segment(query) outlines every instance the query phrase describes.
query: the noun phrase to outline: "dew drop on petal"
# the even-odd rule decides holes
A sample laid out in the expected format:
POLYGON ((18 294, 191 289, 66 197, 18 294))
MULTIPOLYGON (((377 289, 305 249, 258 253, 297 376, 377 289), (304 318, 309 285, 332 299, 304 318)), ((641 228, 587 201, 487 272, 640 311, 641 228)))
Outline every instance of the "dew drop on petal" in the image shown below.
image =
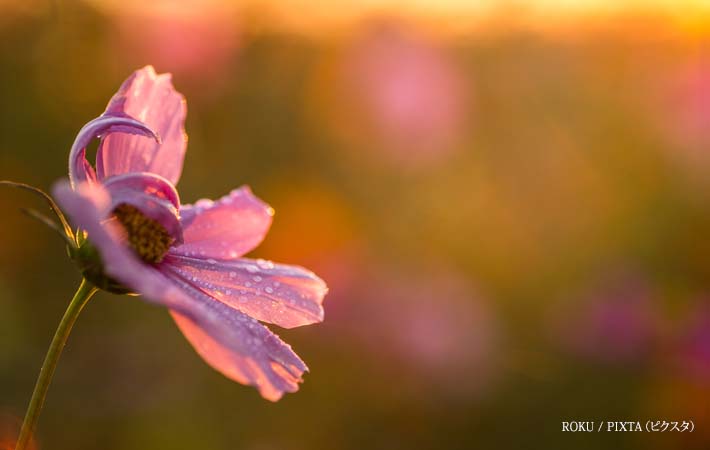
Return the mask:
POLYGON ((274 266, 273 262, 262 259, 258 259, 257 262, 257 264, 260 268, 265 269, 273 269, 274 266))

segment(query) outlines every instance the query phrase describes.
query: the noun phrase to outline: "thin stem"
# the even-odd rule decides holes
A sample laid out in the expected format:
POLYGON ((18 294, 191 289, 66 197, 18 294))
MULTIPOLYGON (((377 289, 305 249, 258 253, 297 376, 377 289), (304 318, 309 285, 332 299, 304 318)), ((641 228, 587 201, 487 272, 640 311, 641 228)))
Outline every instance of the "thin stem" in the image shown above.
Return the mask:
POLYGON ((15 450, 25 450, 32 437, 50 384, 60 356, 73 326, 79 314, 88 301, 98 289, 83 278, 81 283, 69 305, 56 331, 49 348, 39 374, 18 439, 15 450))

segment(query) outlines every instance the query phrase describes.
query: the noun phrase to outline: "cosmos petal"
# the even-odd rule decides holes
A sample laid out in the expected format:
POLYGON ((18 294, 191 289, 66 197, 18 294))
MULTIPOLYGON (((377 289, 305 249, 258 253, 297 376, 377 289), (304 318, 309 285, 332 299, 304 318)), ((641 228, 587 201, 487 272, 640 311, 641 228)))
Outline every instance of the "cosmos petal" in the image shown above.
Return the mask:
POLYGON ((67 181, 59 181, 52 189, 55 199, 79 229, 85 230, 90 241, 99 251, 105 273, 135 291, 145 296, 147 300, 181 311, 189 311, 185 304, 190 302, 186 295, 172 282, 152 266, 144 263, 123 242, 121 226, 116 222, 108 219, 113 203, 109 191, 100 184, 85 182, 78 185, 73 190, 67 181))
POLYGON ((157 134, 145 124, 125 115, 111 114, 105 114, 86 124, 79 132, 74 142, 70 151, 69 162, 69 176, 72 184, 76 184, 84 181, 95 181, 97 178, 96 173, 86 157, 86 147, 92 140, 100 136, 106 136, 112 133, 121 133, 133 135, 137 139, 149 140, 145 137, 151 138, 158 143, 160 140, 157 134))
POLYGON ((180 301, 181 291, 155 269, 141 261, 123 242, 123 231, 118 223, 107 219, 112 209, 113 202, 109 191, 100 184, 85 182, 78 185, 73 190, 68 182, 60 181, 53 187, 53 193, 58 203, 71 219, 75 226, 86 231, 90 241, 99 251, 105 273, 135 291, 144 295, 149 299, 174 298, 175 302, 168 302, 167 306, 180 310, 184 299, 180 301))
POLYGON ((53 192, 57 200, 78 227, 87 231, 90 241, 99 249, 106 273, 140 294, 149 302, 168 307, 181 330, 200 355, 213 367, 235 381, 257 387, 263 397, 273 401, 278 400, 284 392, 296 392, 302 375, 308 369, 290 347, 254 319, 212 298, 192 285, 168 272, 163 273, 154 267, 143 263, 120 241, 113 223, 105 220, 111 210, 111 200, 109 192, 98 183, 81 183, 73 190, 68 182, 60 182, 55 185, 53 192))
POLYGON ((200 356, 213 368, 234 381, 255 386, 263 397, 272 401, 280 399, 284 392, 296 392, 307 367, 288 345, 256 320, 214 299, 184 280, 173 277, 173 280, 195 299, 200 306, 201 312, 191 316, 175 311, 170 311, 178 326, 200 356))
POLYGON ((186 113, 186 103, 183 96, 174 89, 170 74, 157 74, 152 66, 147 66, 131 74, 110 101, 104 114, 128 116, 146 124, 161 137, 161 143, 124 134, 114 134, 104 137, 97 153, 96 170, 99 179, 134 172, 150 172, 161 176, 176 185, 181 175, 187 140, 184 127, 186 113))
POLYGON ((180 215, 183 229, 184 245, 171 249, 171 253, 178 255, 229 260, 235 259, 250 251, 259 245, 268 231, 272 221, 273 209, 253 195, 249 187, 244 186, 215 201, 201 200, 192 205, 183 205, 180 210, 180 215))
POLYGON ((112 177, 103 181, 103 185, 108 191, 111 197, 111 210, 122 204, 128 204, 135 207, 148 217, 160 223, 177 242, 182 242, 182 228, 178 214, 179 198, 174 186, 168 181, 157 175, 149 173, 132 173, 112 177))
POLYGON ((168 271, 194 285, 212 297, 258 320, 289 328, 321 322, 324 314, 322 304, 323 298, 327 292, 325 282, 308 270, 297 266, 278 264, 263 260, 240 259, 231 261, 220 261, 172 255, 168 254, 161 265, 161 270, 168 271))

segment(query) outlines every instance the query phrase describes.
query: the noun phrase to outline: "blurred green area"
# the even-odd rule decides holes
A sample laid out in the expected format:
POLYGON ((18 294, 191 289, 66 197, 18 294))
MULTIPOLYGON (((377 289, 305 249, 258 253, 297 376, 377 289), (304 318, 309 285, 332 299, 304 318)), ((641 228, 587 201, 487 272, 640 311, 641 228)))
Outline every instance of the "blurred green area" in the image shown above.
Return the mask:
MULTIPOLYGON (((255 256, 308 266, 330 283, 324 325, 279 331, 311 368, 300 391, 273 405, 261 399, 255 390, 230 382, 204 364, 185 341, 166 313, 132 298, 99 294, 83 312, 60 364, 39 427, 39 449, 292 449, 637 448, 649 449, 706 448, 710 443, 710 266, 710 53, 707 39, 657 25, 627 33, 612 25, 562 35, 503 28, 449 39, 390 18, 368 20, 337 36, 266 31, 203 14, 196 21, 114 15, 80 2, 62 2, 40 13, 9 16, 0 21, 0 177, 48 188, 66 173, 68 151, 79 127, 100 113, 125 76, 147 63, 173 73, 174 84, 188 98, 188 154, 179 188, 184 202, 219 196, 244 183, 276 209, 275 225, 255 256), (697 430, 692 434, 561 433, 562 420, 694 420, 697 430)), ((0 190, 0 420, 6 441, 22 415, 50 337, 79 279, 56 236, 21 214, 18 208, 42 204, 25 192, 0 190)))

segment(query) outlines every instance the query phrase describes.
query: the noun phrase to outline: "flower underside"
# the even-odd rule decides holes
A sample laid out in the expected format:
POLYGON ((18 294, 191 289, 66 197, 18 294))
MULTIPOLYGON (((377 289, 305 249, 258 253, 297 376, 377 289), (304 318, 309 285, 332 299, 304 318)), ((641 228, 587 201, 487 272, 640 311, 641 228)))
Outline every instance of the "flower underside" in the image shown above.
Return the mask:
POLYGON ((147 217, 139 210, 135 207, 124 203, 117 206, 113 211, 113 215, 123 227, 126 231, 127 243, 143 261, 153 264, 161 262, 164 257, 175 240, 161 224, 155 220, 147 217))

